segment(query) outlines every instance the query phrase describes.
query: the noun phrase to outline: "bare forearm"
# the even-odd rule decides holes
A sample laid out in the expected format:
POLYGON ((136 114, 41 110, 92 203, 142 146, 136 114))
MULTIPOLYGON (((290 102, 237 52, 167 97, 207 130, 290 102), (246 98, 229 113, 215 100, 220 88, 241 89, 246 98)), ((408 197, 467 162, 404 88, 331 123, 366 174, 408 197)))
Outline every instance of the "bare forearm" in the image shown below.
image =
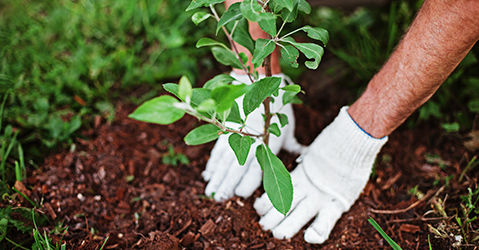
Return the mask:
POLYGON ((371 80, 364 94, 352 105, 348 111, 351 116, 366 132, 375 137, 380 138, 390 134, 394 130, 416 109, 429 99, 465 56, 479 38, 479 1, 466 0, 462 1, 426 0, 418 15, 404 38, 390 58, 380 71, 371 80))

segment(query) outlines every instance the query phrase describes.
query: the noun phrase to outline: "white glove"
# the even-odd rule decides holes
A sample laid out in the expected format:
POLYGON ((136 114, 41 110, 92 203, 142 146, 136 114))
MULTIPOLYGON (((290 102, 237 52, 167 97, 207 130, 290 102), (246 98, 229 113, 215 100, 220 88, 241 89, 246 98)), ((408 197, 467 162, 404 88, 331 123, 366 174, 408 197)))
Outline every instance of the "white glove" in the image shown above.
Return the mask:
POLYGON ((294 190, 292 207, 286 217, 274 209, 266 193, 256 200, 254 206, 256 210, 261 217, 260 222, 264 230, 271 230, 275 238, 287 239, 292 237, 316 215, 315 220, 305 232, 304 238, 306 242, 320 244, 326 241, 335 224, 344 212, 348 210, 359 196, 368 181, 374 161, 381 148, 387 141, 387 137, 376 139, 364 132, 353 120, 347 112, 347 107, 343 107, 335 120, 326 128, 322 132, 309 147, 306 152, 300 158, 300 163, 291 174, 294 190))
MULTIPOLYGON (((255 150, 259 143, 258 141, 253 144, 249 153, 248 157, 244 166, 240 166, 233 151, 230 147, 228 141, 229 135, 221 135, 217 141, 211 153, 211 156, 202 175, 205 180, 209 182, 205 190, 206 196, 213 196, 216 201, 223 201, 232 197, 235 195, 247 198, 261 185, 262 175, 262 171, 255 157, 255 150)), ((294 129, 295 123, 292 106, 290 104, 282 106, 282 96, 284 91, 280 90, 275 102, 270 105, 270 109, 271 113, 279 112, 288 115, 289 124, 282 128, 280 137, 273 135, 270 136, 270 147, 273 153, 277 154, 281 148, 293 153, 300 153, 305 147, 299 144, 294 136, 294 129)), ((264 108, 262 104, 258 109, 251 113, 248 117, 244 131, 255 134, 261 134, 264 130, 264 120, 262 115, 264 112, 264 108)), ((244 83, 251 84, 247 75, 240 75, 233 72, 230 75, 238 81, 232 84, 244 83)), ((242 117, 244 120, 244 114, 242 104, 242 96, 236 100, 242 117)), ((274 75, 274 76, 283 78, 281 87, 286 86, 285 80, 287 77, 282 74, 274 75)), ((227 123, 227 127, 238 128, 239 124, 227 123)), ((274 116, 271 121, 279 124, 278 116, 274 116)))

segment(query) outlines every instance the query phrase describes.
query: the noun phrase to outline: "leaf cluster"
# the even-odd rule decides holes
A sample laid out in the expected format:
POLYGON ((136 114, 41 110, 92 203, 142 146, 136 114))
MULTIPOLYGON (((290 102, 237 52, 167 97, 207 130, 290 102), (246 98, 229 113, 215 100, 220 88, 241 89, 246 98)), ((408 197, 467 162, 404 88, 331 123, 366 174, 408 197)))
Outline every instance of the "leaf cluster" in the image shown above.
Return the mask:
POLYGON ((281 48, 281 57, 293 67, 299 67, 297 60, 302 53, 309 60, 305 62, 305 66, 311 69, 317 69, 329 39, 329 33, 323 28, 305 26, 283 35, 285 25, 294 21, 300 12, 310 13, 311 9, 306 0, 272 0, 265 2, 250 0, 234 3, 220 16, 214 5, 223 3, 225 0, 194 0, 187 6, 187 11, 195 10, 191 20, 198 25, 211 17, 217 21, 216 34, 222 31, 231 43, 228 45, 210 38, 201 38, 196 44, 197 48, 210 47, 213 55, 217 61, 224 65, 243 70, 249 76, 250 82, 244 83, 228 75, 219 75, 206 82, 202 88, 194 88, 186 76, 182 77, 178 84, 173 83, 163 84, 164 89, 173 95, 165 95, 149 100, 135 110, 129 117, 142 121, 160 124, 170 124, 180 119, 187 113, 206 123, 190 131, 184 138, 186 145, 198 145, 216 140, 221 135, 229 134, 228 142, 240 165, 244 165, 250 154, 251 148, 256 145, 255 156, 264 173, 263 178, 264 187, 273 205, 279 212, 286 214, 291 206, 293 194, 291 178, 283 163, 271 150, 267 144, 270 135, 281 136, 281 128, 288 124, 287 115, 280 113, 271 114, 266 105, 271 101, 281 102, 284 106, 297 101, 296 95, 301 92, 301 87, 297 85, 281 86, 282 79, 277 77, 267 77, 260 79, 255 69, 263 65, 277 47, 281 48), (265 133, 260 133, 247 127, 246 122, 250 114, 265 104, 265 133), (270 38, 253 40, 248 31, 248 22, 257 23, 262 30, 269 34, 270 38), (304 32, 311 38, 316 40, 321 44, 296 42, 291 35, 297 32, 304 32), (244 53, 238 53, 235 43, 245 47, 252 55, 251 61, 244 53), (268 124, 270 116, 278 116, 279 123, 268 124), (197 11, 200 7, 207 7, 210 12, 197 11), (283 93, 279 99, 279 91, 283 93))

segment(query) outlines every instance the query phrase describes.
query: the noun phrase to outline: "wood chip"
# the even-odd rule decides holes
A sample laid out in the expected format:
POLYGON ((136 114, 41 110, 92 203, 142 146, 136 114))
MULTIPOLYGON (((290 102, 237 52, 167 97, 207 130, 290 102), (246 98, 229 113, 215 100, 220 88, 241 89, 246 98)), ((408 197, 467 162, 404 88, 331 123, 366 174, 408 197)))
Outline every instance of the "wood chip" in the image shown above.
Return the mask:
POLYGON ((416 225, 408 224, 401 224, 400 228, 400 232, 401 231, 409 233, 416 233, 421 231, 420 227, 416 225))
POLYGON ((257 244, 249 247, 249 249, 263 249, 265 245, 264 243, 259 243, 261 244, 257 244))
POLYGON ((386 190, 390 188, 391 188, 392 185, 397 182, 402 175, 402 174, 403 173, 399 172, 392 178, 388 179, 388 180, 385 184, 381 189, 382 190, 386 190))
POLYGON ((186 247, 192 244, 195 240, 195 234, 190 231, 184 235, 180 241, 180 244, 185 247, 186 247))
POLYGON ((215 231, 216 225, 212 219, 210 219, 204 224, 203 224, 199 230, 200 233, 205 236, 210 234, 211 233, 215 231))
POLYGON ((175 233, 174 236, 176 236, 183 232, 185 230, 191 225, 192 221, 192 220, 190 217, 187 222, 182 226, 182 228, 175 233))
POLYGON ((26 196, 29 197, 31 193, 24 185, 22 182, 16 181, 14 185, 15 188, 20 192, 26 196))
POLYGON ((57 217, 56 213, 55 213, 53 208, 52 207, 50 203, 45 203, 44 205, 47 209, 48 212, 53 220, 55 220, 57 217))

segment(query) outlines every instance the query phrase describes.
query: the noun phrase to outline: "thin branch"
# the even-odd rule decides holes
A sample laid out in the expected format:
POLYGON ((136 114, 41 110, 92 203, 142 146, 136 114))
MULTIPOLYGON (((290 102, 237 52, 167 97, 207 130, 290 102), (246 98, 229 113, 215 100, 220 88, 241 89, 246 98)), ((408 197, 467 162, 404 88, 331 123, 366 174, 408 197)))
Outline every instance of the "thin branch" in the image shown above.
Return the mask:
MULTIPOLYGON (((269 130, 268 130, 270 126, 272 116, 270 112, 271 97, 267 97, 263 102, 265 114, 264 134, 263 139, 263 140, 266 145, 269 145, 269 130)), ((266 77, 272 77, 271 62, 272 53, 266 57, 264 62, 265 72, 266 77)), ((264 6, 263 6, 266 11, 271 12, 270 8, 266 5, 264 6)), ((271 35, 267 34, 267 39, 272 39, 271 35)))
POLYGON ((441 188, 436 192, 434 190, 430 190, 424 197, 417 201, 412 204, 406 208, 402 209, 392 210, 381 210, 371 209, 371 212, 381 214, 397 214, 406 212, 414 208, 420 204, 433 196, 433 194, 437 194, 436 195, 441 192, 444 188, 444 186, 441 188))
POLYGON ((263 134, 253 134, 246 132, 242 131, 243 127, 239 130, 234 130, 229 128, 224 124, 220 122, 216 119, 214 117, 212 118, 207 117, 203 115, 194 109, 193 107, 186 103, 176 103, 177 107, 183 109, 188 114, 197 118, 198 119, 206 122, 216 126, 222 130, 224 132, 228 132, 240 134, 244 136, 249 136, 253 137, 260 138, 264 136, 263 134))
POLYGON ((264 135, 259 135, 243 132, 240 130, 225 129, 224 131, 227 132, 235 133, 240 134, 244 136, 247 136, 260 138, 264 135))
MULTIPOLYGON (((238 60, 239 60, 242 67, 245 72, 248 76, 249 80, 250 78, 251 83, 254 83, 254 81, 247 69, 246 66, 241 59, 240 55, 239 57, 239 52, 236 45, 233 40, 231 35, 229 33, 224 26, 222 26, 222 30, 223 30, 233 49, 238 60)), ((209 5, 210 9, 214 16, 217 21, 219 22, 220 18, 212 4, 209 5)))

